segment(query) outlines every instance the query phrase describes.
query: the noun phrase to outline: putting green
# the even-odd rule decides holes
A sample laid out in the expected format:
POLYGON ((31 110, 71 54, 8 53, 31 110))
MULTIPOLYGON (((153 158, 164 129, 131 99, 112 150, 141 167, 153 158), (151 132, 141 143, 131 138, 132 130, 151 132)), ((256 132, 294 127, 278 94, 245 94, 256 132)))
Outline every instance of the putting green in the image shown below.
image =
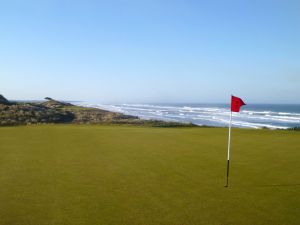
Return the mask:
POLYGON ((49 225, 106 224, 150 225, 167 224, 173 225, 194 224, 236 225, 283 224, 300 224, 300 132, 286 131, 233 129, 232 138, 230 188, 224 188, 226 179, 227 129, 219 128, 162 128, 111 126, 42 125, 38 126, 6 127, 0 129, 0 225, 49 225))

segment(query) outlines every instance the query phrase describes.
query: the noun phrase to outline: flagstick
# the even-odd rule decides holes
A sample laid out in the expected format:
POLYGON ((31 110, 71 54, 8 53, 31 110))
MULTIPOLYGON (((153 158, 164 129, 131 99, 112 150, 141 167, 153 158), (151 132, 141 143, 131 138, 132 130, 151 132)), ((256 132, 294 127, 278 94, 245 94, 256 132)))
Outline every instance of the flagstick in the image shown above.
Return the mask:
POLYGON ((228 144, 228 148, 227 163, 227 182, 225 187, 228 187, 229 183, 228 178, 229 180, 229 169, 230 153, 230 147, 231 137, 231 133, 232 117, 232 110, 230 114, 229 130, 228 144))

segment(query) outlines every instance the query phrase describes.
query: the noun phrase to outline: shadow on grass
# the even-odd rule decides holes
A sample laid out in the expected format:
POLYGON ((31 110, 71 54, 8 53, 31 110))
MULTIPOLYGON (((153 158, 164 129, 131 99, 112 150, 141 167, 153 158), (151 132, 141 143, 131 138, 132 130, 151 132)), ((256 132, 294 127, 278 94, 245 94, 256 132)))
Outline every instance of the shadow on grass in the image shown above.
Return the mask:
POLYGON ((271 184, 269 185, 259 185, 256 187, 288 187, 299 186, 300 188, 300 184, 271 184))
POLYGON ((300 187, 300 183, 296 183, 294 184, 272 184, 266 185, 268 184, 264 185, 233 185, 225 186, 227 185, 223 186, 223 187, 227 189, 242 188, 250 188, 248 187, 257 188, 264 188, 285 187, 293 187, 298 188, 300 187))

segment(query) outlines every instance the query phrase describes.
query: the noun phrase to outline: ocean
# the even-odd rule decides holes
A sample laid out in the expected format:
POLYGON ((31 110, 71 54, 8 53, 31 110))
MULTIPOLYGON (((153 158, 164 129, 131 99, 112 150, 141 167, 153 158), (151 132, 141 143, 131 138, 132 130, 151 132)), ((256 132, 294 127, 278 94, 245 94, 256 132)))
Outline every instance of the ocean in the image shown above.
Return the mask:
MULTIPOLYGON (((99 108, 122 113, 137 116, 143 119, 155 119, 168 121, 189 122, 199 125, 202 125, 224 127, 228 126, 230 115, 229 105, 223 104, 111 104, 113 105, 105 104, 97 104, 82 102, 79 105, 99 108)), ((257 129, 261 128, 278 129, 285 129, 293 127, 300 126, 300 105, 257 104, 243 106, 240 113, 233 113, 233 119, 232 124, 234 127, 247 128, 253 128, 257 129)))

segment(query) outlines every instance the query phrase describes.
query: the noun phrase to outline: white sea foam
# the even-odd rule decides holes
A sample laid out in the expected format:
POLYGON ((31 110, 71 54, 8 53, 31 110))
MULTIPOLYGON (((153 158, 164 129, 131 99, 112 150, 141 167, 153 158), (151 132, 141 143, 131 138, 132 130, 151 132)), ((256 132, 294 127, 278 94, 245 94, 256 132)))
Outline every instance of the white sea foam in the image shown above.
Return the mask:
MULTIPOLYGON (((80 105, 91 107, 95 107, 112 111, 138 116, 145 119, 156 119, 172 121, 187 122, 191 122, 199 125, 224 126, 228 126, 230 112, 227 106, 203 106, 195 105, 197 106, 181 105, 171 105, 137 104, 108 105, 102 104, 80 103, 80 105)), ((267 127, 271 129, 284 129, 296 126, 300 126, 300 109, 295 112, 286 111, 288 112, 267 110, 245 109, 238 113, 233 113, 233 126, 251 128, 258 128, 267 127)))

